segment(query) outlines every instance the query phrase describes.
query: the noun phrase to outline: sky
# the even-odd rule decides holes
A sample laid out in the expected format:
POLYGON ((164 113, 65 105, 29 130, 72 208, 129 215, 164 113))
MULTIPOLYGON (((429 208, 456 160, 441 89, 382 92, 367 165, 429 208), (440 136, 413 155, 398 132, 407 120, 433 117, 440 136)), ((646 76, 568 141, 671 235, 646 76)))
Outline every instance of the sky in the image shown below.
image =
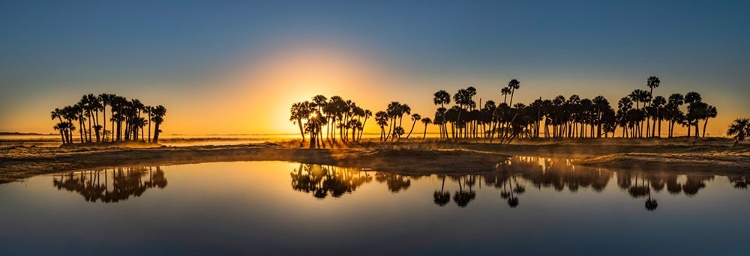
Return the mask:
MULTIPOLYGON (((1 1, 0 12, 0 131, 55 133, 49 111, 76 103, 84 93, 111 93, 140 100, 148 105, 163 105, 168 109, 162 129, 166 134, 258 134, 299 132, 289 120, 290 104, 310 99, 313 95, 340 96, 376 113, 393 101, 409 104, 413 113, 434 116, 433 93, 441 89, 452 93, 472 85, 478 92, 476 99, 501 101, 500 89, 513 78, 522 81, 513 101, 528 103, 535 99, 576 94, 589 99, 603 94, 613 104, 635 89, 646 89, 646 78, 656 75, 663 81, 653 94, 700 92, 704 101, 717 107, 719 116, 709 122, 708 135, 722 135, 733 119, 750 116, 750 2, 744 1, 267 1, 1 1)), ((380 129, 369 121, 366 132, 376 132, 380 129)))

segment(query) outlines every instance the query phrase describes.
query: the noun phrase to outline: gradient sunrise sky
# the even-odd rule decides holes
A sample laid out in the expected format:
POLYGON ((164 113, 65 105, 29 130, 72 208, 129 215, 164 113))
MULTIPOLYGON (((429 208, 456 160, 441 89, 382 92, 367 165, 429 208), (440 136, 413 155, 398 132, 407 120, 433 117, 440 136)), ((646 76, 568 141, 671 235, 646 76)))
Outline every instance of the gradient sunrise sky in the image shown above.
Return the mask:
MULTIPOLYGON (((721 135, 734 118, 750 116, 750 1, 271 1, 265 2, 195 1, 1 1, 0 12, 0 131, 54 133, 50 110, 76 103, 82 94, 107 92, 138 99, 149 105, 163 104, 168 110, 163 129, 166 134, 263 133, 297 133, 297 127, 288 121, 290 105, 318 94, 343 96, 374 112, 385 109, 390 100, 409 104, 414 112, 433 117, 432 93, 443 88, 451 93, 471 85, 478 89, 477 99, 501 101, 500 88, 513 78, 522 81, 514 102, 528 103, 537 98, 576 94, 589 99, 602 94, 615 106, 619 99, 635 89, 646 89, 646 78, 656 74, 663 82, 654 95, 700 91, 705 102, 716 106, 720 115, 709 122, 708 135, 721 135)), ((367 132, 378 132, 374 122, 368 122, 367 132)))

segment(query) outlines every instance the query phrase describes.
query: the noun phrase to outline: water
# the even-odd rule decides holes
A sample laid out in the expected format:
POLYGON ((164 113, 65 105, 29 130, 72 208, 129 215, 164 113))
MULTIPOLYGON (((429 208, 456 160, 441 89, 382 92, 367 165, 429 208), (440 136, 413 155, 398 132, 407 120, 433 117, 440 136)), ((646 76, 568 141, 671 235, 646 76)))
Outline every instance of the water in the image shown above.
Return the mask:
POLYGON ((441 254, 446 255, 481 254, 667 254, 671 255, 690 254, 708 255, 745 254, 750 243, 750 192, 746 188, 749 177, 731 177, 696 174, 677 175, 582 168, 564 160, 527 157, 517 157, 498 165, 497 171, 472 175, 434 175, 412 176, 335 167, 282 162, 240 162, 166 166, 111 168, 33 177, 25 181, 0 185, 0 255, 30 255, 49 254, 96 255, 173 254, 183 255, 356 254, 441 254))

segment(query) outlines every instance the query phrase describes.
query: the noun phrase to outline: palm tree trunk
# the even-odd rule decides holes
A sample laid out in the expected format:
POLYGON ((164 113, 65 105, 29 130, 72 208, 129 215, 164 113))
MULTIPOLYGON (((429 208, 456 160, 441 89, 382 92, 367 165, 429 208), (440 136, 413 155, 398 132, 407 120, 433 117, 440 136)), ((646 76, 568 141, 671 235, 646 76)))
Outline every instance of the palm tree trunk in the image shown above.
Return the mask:
POLYGON ((107 142, 106 133, 106 123, 108 122, 106 118, 106 102, 104 102, 103 105, 103 110, 102 108, 103 114, 103 130, 102 132, 104 136, 103 141, 107 142))
POLYGON ((700 136, 699 123, 698 119, 697 121, 696 119, 694 123, 695 129, 694 137, 697 138, 700 136))
POLYGON ((661 138, 661 133, 662 129, 661 128, 662 124, 662 120, 660 118, 658 121, 658 137, 661 138))
POLYGON ((151 110, 149 110, 148 113, 148 136, 147 138, 149 143, 153 142, 152 141, 151 130, 151 120, 152 122, 151 115, 151 110))
POLYGON ((405 139, 406 139, 407 141, 410 136, 411 135, 416 123, 416 120, 414 121, 409 133, 405 139))
POLYGON ((706 118, 704 122, 702 137, 705 138, 706 131, 708 120, 710 118, 706 118))
POLYGON ((159 136, 160 132, 159 128, 160 124, 159 122, 156 122, 154 126, 154 132, 153 139, 153 143, 158 143, 159 136))

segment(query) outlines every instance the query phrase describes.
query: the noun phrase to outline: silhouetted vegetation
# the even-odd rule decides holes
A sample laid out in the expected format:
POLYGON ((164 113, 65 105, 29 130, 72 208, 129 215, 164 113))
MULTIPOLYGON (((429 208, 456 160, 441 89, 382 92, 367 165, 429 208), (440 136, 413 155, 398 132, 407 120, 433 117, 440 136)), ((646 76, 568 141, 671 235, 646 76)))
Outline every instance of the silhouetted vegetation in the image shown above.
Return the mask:
POLYGON ((51 113, 51 119, 59 122, 52 128, 59 131, 63 144, 74 144, 74 130, 78 130, 80 143, 127 141, 137 141, 158 143, 159 135, 162 132, 160 128, 166 114, 166 108, 161 105, 154 107, 145 105, 136 99, 128 100, 127 98, 111 94, 103 93, 97 96, 93 94, 83 95, 79 102, 71 106, 66 106, 61 109, 56 107, 51 113), (107 119, 107 107, 109 107, 110 119, 107 119), (110 130, 107 129, 107 123, 111 123, 110 130), (152 137, 152 122, 154 127, 152 137), (77 126, 73 122, 77 122, 77 126), (147 131, 143 130, 147 127, 147 131))
POLYGON ((300 164, 300 167, 296 169, 290 174, 292 179, 292 187, 295 191, 299 191, 313 194, 314 197, 321 199, 325 198, 329 195, 335 197, 340 197, 344 194, 355 192, 356 188, 364 184, 372 181, 373 177, 366 172, 361 172, 357 170, 330 166, 310 164, 300 164))
POLYGON ((62 189, 80 194, 89 202, 94 202, 115 203, 129 199, 131 196, 140 197, 148 188, 165 188, 168 184, 164 172, 158 167, 127 167, 107 168, 99 170, 93 170, 57 175, 53 177, 53 184, 58 190, 62 189))
MULTIPOLYGON (((645 200, 639 207, 645 206, 646 211, 654 211, 659 205, 651 193, 663 191, 673 195, 683 194, 691 197, 707 186, 705 182, 713 179, 714 175, 680 175, 664 173, 625 171, 615 172, 601 169, 585 168, 573 165, 571 160, 530 157, 514 157, 498 164, 495 171, 475 174, 454 174, 430 176, 438 180, 439 185, 432 194, 432 202, 441 207, 452 203, 459 208, 468 207, 477 197, 476 187, 482 188, 482 185, 497 190, 499 199, 510 208, 520 207, 520 197, 527 192, 527 187, 537 190, 549 189, 559 192, 577 193, 584 188, 597 193, 603 192, 611 181, 616 181, 617 188, 630 197, 645 200), (446 180, 450 181, 447 185, 446 180)), ((392 193, 399 193, 409 189, 413 180, 420 179, 425 176, 380 172, 373 173, 353 168, 344 168, 332 166, 311 164, 301 164, 291 174, 291 185, 294 190, 312 194, 316 198, 338 197, 355 192, 361 186, 374 180, 382 184, 392 193)), ((748 178, 744 176, 728 177, 736 188, 747 188, 748 178)))
POLYGON ((727 136, 732 136, 735 140, 734 146, 740 142, 744 141, 749 134, 750 136, 750 119, 746 118, 737 119, 732 123, 727 131, 727 136))
MULTIPOLYGON (((474 98, 478 91, 473 87, 461 88, 453 95, 442 89, 433 94, 433 103, 438 107, 433 118, 426 118, 416 113, 412 114, 409 105, 394 101, 387 105, 386 109, 375 113, 376 124, 380 127, 380 140, 384 142, 409 138, 418 120, 426 125, 431 123, 439 127, 439 138, 444 140, 473 139, 489 139, 490 143, 497 139, 502 143, 510 143, 516 138, 603 138, 614 137, 637 138, 662 137, 662 125, 666 122, 666 137, 674 137, 675 126, 686 127, 688 137, 705 137, 708 121, 718 115, 717 108, 702 101, 701 95, 695 91, 683 95, 675 92, 668 97, 654 95, 654 90, 660 86, 662 80, 652 75, 646 82, 647 90, 637 89, 617 101, 614 107, 606 97, 582 98, 575 94, 568 97, 561 95, 551 99, 538 99, 528 104, 514 102, 515 92, 521 88, 521 82, 513 79, 499 91, 504 100, 499 104, 492 100, 477 102, 474 98), (407 133, 402 124, 404 115, 411 115, 412 124, 407 133)), ((351 101, 345 101, 335 95, 329 102, 321 94, 308 101, 293 104, 290 119, 298 125, 304 142, 306 133, 311 138, 310 147, 326 146, 317 138, 322 137, 322 127, 326 125, 328 142, 335 142, 336 128, 344 141, 359 141, 365 124, 359 119, 370 117, 373 113, 366 114, 351 101), (353 136, 347 136, 349 130, 353 136)), ((423 132, 423 140, 426 135, 427 126, 423 132)))
POLYGON ((316 148, 325 147, 325 141, 323 141, 323 133, 325 129, 325 138, 331 146, 336 142, 337 128, 339 138, 344 142, 359 141, 368 118, 372 116, 372 112, 361 108, 350 100, 345 100, 338 96, 332 96, 329 101, 323 94, 312 97, 312 101, 305 101, 292 104, 290 120, 298 125, 302 139, 303 145, 306 139, 305 134, 309 135, 309 148, 316 148))

